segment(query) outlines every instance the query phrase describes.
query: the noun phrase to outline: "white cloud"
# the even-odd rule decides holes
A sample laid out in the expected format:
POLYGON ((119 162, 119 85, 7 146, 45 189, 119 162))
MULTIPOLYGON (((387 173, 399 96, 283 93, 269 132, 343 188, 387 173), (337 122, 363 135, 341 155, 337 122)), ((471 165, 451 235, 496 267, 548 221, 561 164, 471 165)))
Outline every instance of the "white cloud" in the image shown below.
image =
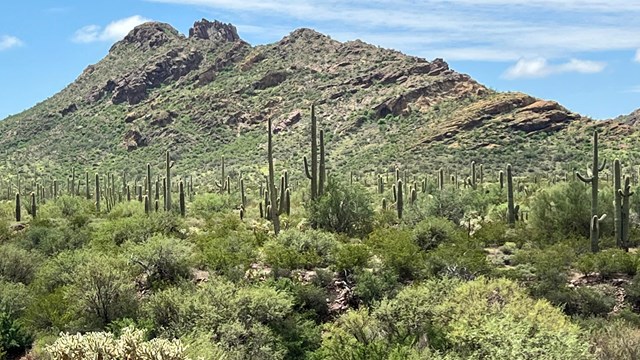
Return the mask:
POLYGON ((314 28, 339 40, 359 39, 414 54, 431 54, 451 60, 513 61, 522 58, 542 58, 551 59, 578 57, 590 52, 640 49, 640 0, 396 0, 328 0, 324 1, 306 0, 147 0, 151 2, 179 4, 210 8, 216 13, 223 11, 236 13, 266 29, 262 34, 252 33, 265 42, 275 41, 282 33, 282 24, 295 23, 314 28), (345 34, 355 34, 346 39, 345 34))
POLYGON ((578 73, 589 74, 601 72, 606 67, 605 63, 586 60, 572 59, 565 63, 557 64, 551 64, 544 58, 539 57, 531 59, 521 59, 504 73, 503 77, 507 79, 532 78, 539 78, 549 76, 554 74, 558 74, 574 72, 578 73))
POLYGON ((0 35, 0 51, 2 51, 21 46, 24 44, 20 39, 14 36, 4 35, 0 35))
POLYGON ((76 31, 72 39, 74 42, 81 43, 89 43, 99 41, 111 41, 111 42, 120 40, 126 36, 132 29, 141 24, 152 20, 136 15, 130 17, 114 21, 104 27, 97 25, 88 25, 83 27, 76 31))
POLYGON ((634 60, 637 62, 640 62, 640 50, 639 48, 636 52, 634 60))

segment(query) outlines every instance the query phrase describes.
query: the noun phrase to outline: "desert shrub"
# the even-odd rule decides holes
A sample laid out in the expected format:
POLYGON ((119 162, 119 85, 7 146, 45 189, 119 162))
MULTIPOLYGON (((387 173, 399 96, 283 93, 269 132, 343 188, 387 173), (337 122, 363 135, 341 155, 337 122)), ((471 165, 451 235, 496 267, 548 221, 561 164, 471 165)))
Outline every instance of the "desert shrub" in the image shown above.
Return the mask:
POLYGON ((16 355, 24 352, 31 344, 33 340, 32 335, 28 332, 23 324, 10 312, 0 308, 0 355, 16 355))
POLYGON ((173 287, 153 294, 143 307, 145 322, 149 323, 155 334, 171 337, 185 336, 194 331, 209 331, 220 348, 229 353, 230 358, 257 358, 282 359, 285 355, 286 349, 274 329, 292 313, 293 299, 289 294, 265 286, 243 287, 212 277, 207 283, 193 291, 182 291, 173 287))
POLYGON ((174 284, 191 277, 191 267, 193 264, 193 246, 181 240, 160 235, 151 238, 144 243, 133 245, 126 251, 129 256, 130 261, 138 270, 145 280, 147 286, 151 288, 158 288, 170 284, 174 284))
POLYGON ((301 231, 294 229, 289 229, 281 232, 278 236, 271 239, 264 245, 265 261, 276 269, 292 270, 300 268, 309 269, 316 267, 327 267, 332 261, 333 255, 338 243, 334 236, 330 233, 318 230, 313 230, 301 231))
POLYGON ((545 301, 531 299, 517 284, 505 279, 491 280, 480 278, 473 281, 446 280, 432 281, 402 290, 395 299, 383 301, 370 312, 365 309, 349 311, 331 324, 327 325, 321 348, 317 352, 320 358, 343 359, 390 358, 399 351, 417 358, 502 359, 528 359, 532 358, 559 359, 589 359, 588 344, 583 341, 584 333, 556 308, 545 301))
POLYGON ((401 285, 398 281, 398 275, 393 271, 389 269, 383 269, 375 270, 370 271, 366 270, 359 270, 354 273, 353 278, 355 283, 354 292, 355 299, 364 305, 369 306, 387 297, 393 297, 400 287, 401 285))
POLYGON ((636 274, 630 283, 625 286, 625 290, 626 294, 625 300, 637 308, 640 307, 640 274, 636 274))
POLYGON ((452 242, 456 240, 460 237, 460 232, 456 225, 444 218, 428 218, 415 225, 413 232, 414 241, 422 250, 427 251, 434 249, 439 245, 443 243, 452 242))
POLYGON ((491 273, 493 266, 488 262, 484 247, 473 239, 461 238, 454 242, 440 244, 435 250, 430 251, 427 255, 427 263, 432 274, 444 276, 452 276, 467 279, 471 279, 477 276, 491 273))
POLYGON ((4 281, 0 278, 0 310, 18 317, 21 316, 28 307, 32 300, 32 296, 27 286, 21 283, 15 283, 4 281))
MULTIPOLYGON (((560 183, 536 193, 531 205, 530 224, 534 232, 542 239, 552 240, 567 236, 576 236, 589 237, 590 227, 590 219, 591 189, 580 182, 571 182, 569 183, 560 183)), ((612 214, 612 192, 602 188, 599 193, 599 209, 600 213, 612 214)), ((601 226, 601 234, 606 235, 612 231, 612 216, 609 216, 601 226)))
POLYGON ((609 278, 616 274, 622 274, 635 275, 638 264, 637 255, 626 252, 620 249, 607 249, 596 253, 586 254, 579 257, 575 264, 575 267, 584 274, 593 273, 593 272, 598 273, 605 278, 609 278))
POLYGON ((555 299, 563 301, 558 303, 558 305, 562 305, 565 312, 570 315, 580 315, 585 317, 594 316, 602 316, 606 315, 612 311, 616 303, 616 301, 614 297, 602 291, 601 289, 588 287, 579 287, 577 288, 566 288, 564 291, 566 295, 565 295, 564 299, 555 299))
POLYGON ((479 228, 473 233, 473 237, 476 241, 485 245, 486 246, 500 246, 507 242, 510 242, 518 244, 522 244, 527 238, 526 228, 525 230, 520 226, 521 222, 517 224, 516 228, 510 228, 505 221, 486 221, 479 224, 479 228))
POLYGON ((335 253, 335 269, 342 274, 349 274, 364 267, 368 263, 370 256, 370 249, 365 244, 357 242, 343 243, 339 244, 335 253))
POLYGON ((341 233, 351 236, 363 236, 371 231, 374 217, 374 213, 371 205, 372 201, 368 192, 360 184, 355 184, 349 185, 330 178, 326 186, 324 194, 309 206, 309 220, 313 226, 319 228, 334 232, 341 233))
POLYGON ((72 272, 69 286, 65 294, 65 298, 72 308, 76 311, 79 318, 83 320, 86 329, 102 329, 111 322, 118 319, 134 315, 136 308, 136 293, 133 280, 126 270, 126 262, 117 257, 100 253, 94 253, 85 258, 72 272))
POLYGON ((542 249, 538 247, 526 246, 516 251, 512 259, 513 265, 522 265, 527 264, 531 266, 535 276, 535 280, 529 287, 534 296, 543 297, 547 292, 556 290, 565 286, 567 282, 567 273, 570 266, 576 259, 575 249, 568 243, 558 243, 542 249))
POLYGON ((209 223, 206 232, 194 237, 195 244, 198 250, 197 254, 198 260, 201 264, 216 272, 234 278, 238 278, 242 277, 251 264, 256 259, 257 253, 255 247, 256 239, 253 233, 237 223, 237 216, 233 216, 233 220, 227 217, 217 220, 217 223, 209 223))
POLYGON ((41 257, 36 251, 28 251, 11 244, 6 244, 4 245, 0 245, 0 277, 13 282, 20 282, 24 284, 28 284, 32 281, 40 261, 41 257))
POLYGON ((45 347, 45 353, 48 359, 62 359, 73 360, 96 359, 111 360, 128 359, 151 360, 188 360, 185 347, 180 340, 153 339, 145 342, 145 335, 143 331, 130 327, 124 329, 120 337, 115 337, 112 333, 98 332, 72 335, 64 332, 52 345, 45 347))
POLYGON ((371 233, 365 243, 372 249, 372 252, 382 260, 384 267, 393 270, 398 276, 400 280, 408 280, 420 278, 426 268, 425 257, 423 253, 415 242, 412 232, 408 230, 404 230, 390 228, 386 229, 378 229, 371 233))
POLYGON ((191 213, 197 217, 207 219, 214 215, 224 211, 231 210, 233 202, 231 196, 227 194, 205 193, 207 194, 201 194, 195 195, 193 201, 190 206, 191 213))
POLYGON ((111 248, 115 245, 119 246, 128 241, 136 243, 140 243, 145 241, 156 234, 161 234, 174 237, 183 238, 184 234, 181 230, 183 227, 182 221, 179 217, 167 212, 160 212, 147 215, 142 214, 105 221, 98 226, 93 235, 92 244, 105 248, 111 248))
POLYGON ((53 201, 49 201, 41 205, 40 210, 40 218, 64 218, 68 220, 70 225, 75 229, 83 227, 88 224, 95 212, 95 207, 92 201, 76 196, 63 195, 53 201))
POLYGON ((113 220, 118 219, 144 215, 144 204, 140 202, 136 201, 126 201, 115 204, 111 210, 107 215, 108 220, 113 220))
POLYGON ((77 229, 73 227, 68 227, 68 223, 64 222, 58 225, 50 224, 47 226, 41 223, 35 224, 32 223, 25 235, 25 239, 29 247, 34 248, 46 255, 54 255, 62 251, 66 250, 79 248, 88 242, 89 236, 87 229, 77 229))
POLYGON ((445 218, 455 224, 459 224, 465 215, 465 211, 468 207, 469 201, 468 193, 454 189, 446 188, 444 190, 436 192, 418 201, 414 207, 415 211, 410 212, 410 217, 406 220, 415 224, 429 217, 445 218))
POLYGON ((627 359, 631 360, 640 358, 640 329, 623 321, 618 320, 611 322, 600 322, 590 330, 590 338, 592 346, 592 350, 597 360, 620 360, 627 359))

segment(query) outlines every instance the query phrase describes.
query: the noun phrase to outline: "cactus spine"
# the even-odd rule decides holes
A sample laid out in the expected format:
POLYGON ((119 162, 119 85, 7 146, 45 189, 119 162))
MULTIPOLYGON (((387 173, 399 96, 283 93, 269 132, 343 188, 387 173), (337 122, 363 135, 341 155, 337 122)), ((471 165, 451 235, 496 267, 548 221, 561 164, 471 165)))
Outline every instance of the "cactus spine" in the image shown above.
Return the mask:
POLYGON ((591 184, 592 190, 591 215, 592 220, 591 222, 592 226, 590 239, 591 241, 591 249, 594 253, 599 251, 599 228, 598 223, 603 220, 605 216, 598 218, 598 188, 599 172, 605 169, 606 163, 606 158, 600 166, 598 158, 598 133, 594 130, 593 137, 593 161, 591 169, 587 169, 587 177, 582 176, 580 173, 576 172, 576 176, 585 183, 591 184), (599 221, 594 222, 594 218, 599 221), (593 230, 595 226, 597 229, 593 230))
POLYGON ((270 219, 273 222, 275 235, 278 235, 280 230, 279 216, 275 205, 277 200, 275 185, 274 183, 275 173, 273 161, 272 134, 272 120, 270 117, 268 120, 268 150, 269 184, 269 191, 271 206, 267 206, 267 212, 270 219))

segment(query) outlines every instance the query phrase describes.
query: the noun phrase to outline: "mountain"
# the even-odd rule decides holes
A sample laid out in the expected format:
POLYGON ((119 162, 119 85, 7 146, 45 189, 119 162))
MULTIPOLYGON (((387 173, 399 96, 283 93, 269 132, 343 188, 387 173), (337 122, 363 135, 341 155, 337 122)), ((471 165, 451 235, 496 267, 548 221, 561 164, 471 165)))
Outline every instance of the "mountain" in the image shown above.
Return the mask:
POLYGON ((474 160, 498 169, 509 161, 522 170, 541 171, 568 170, 589 156, 590 131, 597 126, 603 134, 605 154, 623 148, 634 149, 638 138, 634 125, 616 120, 596 122, 572 112, 555 102, 538 99, 525 94, 497 92, 454 70, 442 58, 431 61, 374 46, 357 40, 341 43, 310 29, 298 29, 274 44, 253 46, 242 40, 233 25, 203 20, 195 22, 187 37, 165 23, 150 22, 139 26, 111 48, 107 56, 96 64, 88 66, 74 82, 57 94, 26 111, 0 122, 0 150, 7 159, 1 170, 44 176, 50 173, 68 173, 71 167, 98 170, 144 172, 144 163, 160 164, 165 149, 171 149, 180 170, 209 176, 223 154, 234 171, 248 172, 265 169, 266 122, 269 117, 274 120, 276 157, 280 164, 299 173, 303 155, 307 155, 310 106, 315 103, 320 124, 326 131, 328 161, 334 169, 362 171, 388 169, 398 166, 417 171, 432 171, 440 167, 460 168, 474 160))
POLYGON ((614 121, 615 121, 634 126, 638 125, 640 122, 640 109, 639 109, 627 115, 620 116, 614 119, 614 121))

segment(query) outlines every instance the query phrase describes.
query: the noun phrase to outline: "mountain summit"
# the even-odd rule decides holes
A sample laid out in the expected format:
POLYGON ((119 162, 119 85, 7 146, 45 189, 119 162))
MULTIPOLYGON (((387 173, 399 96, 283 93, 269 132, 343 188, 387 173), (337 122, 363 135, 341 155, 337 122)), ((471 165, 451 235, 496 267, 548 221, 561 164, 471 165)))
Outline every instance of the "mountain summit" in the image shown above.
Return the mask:
POLYGON ((297 169, 306 150, 310 104, 316 103, 321 126, 326 130, 332 166, 359 169, 398 165, 426 170, 444 166, 454 167, 474 160, 501 166, 507 161, 529 168, 554 169, 554 162, 571 160, 583 155, 575 144, 587 141, 586 130, 597 126, 614 135, 633 132, 630 126, 613 121, 597 123, 571 112, 555 102, 542 100, 520 93, 499 93, 454 70, 441 58, 430 61, 356 41, 340 42, 310 29, 298 29, 274 44, 253 46, 242 40, 234 25, 203 19, 195 22, 186 37, 168 24, 151 22, 136 27, 122 40, 113 45, 106 57, 96 64, 88 66, 76 80, 59 93, 23 113, 8 118, 0 124, 0 150, 6 153, 10 164, 19 164, 35 171, 57 169, 81 161, 89 168, 119 169, 134 162, 156 161, 164 149, 171 148, 186 170, 205 167, 223 154, 240 168, 248 170, 262 163, 266 121, 270 118, 275 122, 278 159, 297 169), (561 155, 553 148, 561 142, 568 145, 561 155))

